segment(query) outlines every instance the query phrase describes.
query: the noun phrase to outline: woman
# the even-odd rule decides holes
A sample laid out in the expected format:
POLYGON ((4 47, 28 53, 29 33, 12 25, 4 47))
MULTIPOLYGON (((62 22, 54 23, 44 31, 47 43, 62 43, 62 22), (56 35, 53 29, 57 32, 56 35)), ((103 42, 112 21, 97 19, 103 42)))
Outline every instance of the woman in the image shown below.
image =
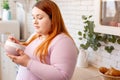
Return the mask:
MULTIPOLYGON (((20 55, 20 56, 7 55, 12 59, 12 61, 15 63, 20 65, 19 68, 16 80, 70 80, 73 74, 76 63, 77 55, 78 51, 73 40, 70 36, 65 27, 60 11, 58 7, 55 3, 50 0, 41 0, 35 4, 32 10, 33 22, 35 30, 35 34, 31 37, 24 43, 21 43, 24 45, 26 45, 26 49, 23 51, 19 49, 17 49, 17 50, 20 55)), ((13 37, 8 38, 15 42, 21 44, 18 40, 17 40, 13 37)))

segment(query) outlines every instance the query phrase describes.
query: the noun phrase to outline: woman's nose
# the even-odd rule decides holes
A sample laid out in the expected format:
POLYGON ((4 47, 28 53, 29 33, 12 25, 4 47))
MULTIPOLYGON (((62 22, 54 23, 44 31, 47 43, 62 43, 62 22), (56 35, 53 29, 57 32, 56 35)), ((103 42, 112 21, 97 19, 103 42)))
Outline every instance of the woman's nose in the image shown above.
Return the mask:
POLYGON ((38 24, 38 20, 36 19, 34 19, 33 22, 34 24, 38 24))

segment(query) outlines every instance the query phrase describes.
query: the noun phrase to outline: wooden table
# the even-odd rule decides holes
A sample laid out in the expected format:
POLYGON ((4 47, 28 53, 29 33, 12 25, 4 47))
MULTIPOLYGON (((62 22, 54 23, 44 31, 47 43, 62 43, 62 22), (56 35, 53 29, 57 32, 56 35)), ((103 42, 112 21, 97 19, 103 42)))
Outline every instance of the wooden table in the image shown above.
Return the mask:
POLYGON ((71 80, 103 80, 103 79, 99 73, 97 68, 93 67, 94 66, 90 66, 86 68, 84 68, 76 67, 75 71, 71 80))

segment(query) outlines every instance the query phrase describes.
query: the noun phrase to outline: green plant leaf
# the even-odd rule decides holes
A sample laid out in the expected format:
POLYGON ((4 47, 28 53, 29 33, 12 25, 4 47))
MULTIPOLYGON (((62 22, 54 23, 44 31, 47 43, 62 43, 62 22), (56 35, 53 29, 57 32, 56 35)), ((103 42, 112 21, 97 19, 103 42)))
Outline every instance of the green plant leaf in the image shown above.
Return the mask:
POLYGON ((94 33, 94 23, 92 21, 88 21, 88 24, 89 28, 88 26, 89 30, 89 33, 94 33))
POLYGON ((84 14, 82 17, 83 20, 86 20, 87 18, 84 14))
POLYGON ((36 0, 37 3, 39 0, 36 0))
POLYGON ((80 31, 79 30, 78 35, 82 36, 82 32, 80 31))
POLYGON ((108 38, 109 42, 115 43, 116 41, 116 37, 112 35, 108 35, 108 38))
POLYGON ((80 40, 82 40, 81 36, 79 39, 80 40))
POLYGON ((94 51, 97 51, 98 49, 97 45, 96 47, 95 45, 93 48, 94 51))
POLYGON ((83 34, 83 38, 87 39, 86 38, 86 34, 83 34))
POLYGON ((3 4, 2 5, 3 9, 9 10, 10 9, 8 0, 3 0, 3 4))
POLYGON ((109 53, 111 53, 114 49, 114 47, 112 46, 105 46, 105 50, 109 53))
POLYGON ((101 45, 98 41, 97 46, 98 47, 102 46, 101 45))
POLYGON ((87 48, 88 50, 88 46, 87 46, 83 44, 82 44, 79 46, 86 50, 87 48))
POLYGON ((120 39, 119 40, 118 38, 117 43, 120 44, 120 39))
POLYGON ((87 18, 91 18, 93 16, 91 15, 87 18))
MULTIPOLYGON (((102 46, 101 42, 105 44, 102 44, 105 46, 105 50, 109 53, 110 53, 114 50, 114 46, 107 46, 109 42, 116 43, 116 41, 119 45, 120 43, 120 38, 117 36, 108 34, 96 33, 94 31, 95 25, 94 21, 91 20, 92 16, 93 15, 88 16, 88 17, 84 15, 83 14, 82 18, 84 25, 84 30, 82 31, 84 31, 83 35, 78 39, 82 39, 83 38, 87 40, 86 44, 80 44, 80 46, 84 49, 88 49, 90 46, 94 51, 98 50, 99 47, 102 46)), ((83 32, 79 33, 77 34, 79 35, 83 34, 81 33, 83 32)))

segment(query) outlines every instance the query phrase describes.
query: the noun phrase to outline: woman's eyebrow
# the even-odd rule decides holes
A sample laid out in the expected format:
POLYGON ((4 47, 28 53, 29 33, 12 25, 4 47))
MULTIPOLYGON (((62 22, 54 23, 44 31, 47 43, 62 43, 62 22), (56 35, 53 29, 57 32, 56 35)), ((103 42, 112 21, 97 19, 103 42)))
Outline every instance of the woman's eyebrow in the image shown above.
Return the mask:
POLYGON ((44 15, 38 14, 35 16, 42 16, 44 15))
MULTIPOLYGON (((38 14, 35 16, 42 16, 44 15, 38 14)), ((34 16, 33 13, 32 16, 34 16)))

